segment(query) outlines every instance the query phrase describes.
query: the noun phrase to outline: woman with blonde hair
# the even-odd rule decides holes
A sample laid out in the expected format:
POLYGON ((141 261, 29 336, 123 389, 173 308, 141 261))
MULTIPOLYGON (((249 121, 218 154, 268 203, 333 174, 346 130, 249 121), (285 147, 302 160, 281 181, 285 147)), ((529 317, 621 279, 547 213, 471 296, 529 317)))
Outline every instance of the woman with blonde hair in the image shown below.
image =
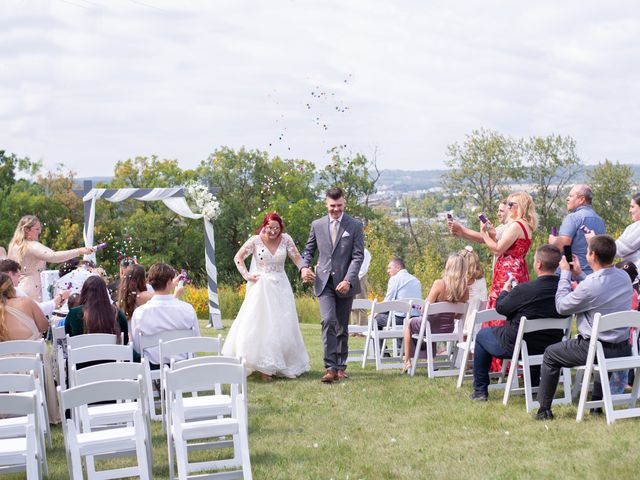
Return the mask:
MULTIPOLYGON (((445 302, 456 303, 463 303, 469 301, 469 279, 467 262, 461 253, 453 253, 448 256, 443 273, 441 278, 434 281, 427 297, 429 303, 445 302)), ((419 333, 421 324, 421 317, 413 317, 406 325, 404 339, 404 361, 403 372, 409 371, 411 367, 411 360, 414 356, 416 343, 411 336, 419 333)), ((455 315, 448 312, 442 314, 430 315, 428 319, 432 333, 448 333, 453 331, 455 315)))
POLYGON ((467 262, 468 275, 469 281, 469 305, 467 315, 463 329, 464 333, 468 335, 470 333, 473 310, 480 310, 486 307, 488 295, 488 291, 483 269, 480 263, 480 259, 471 246, 465 246, 459 253, 464 257, 467 262))
POLYGON ((46 263, 61 263, 81 255, 88 255, 95 250, 90 247, 83 247, 57 252, 43 245, 38 240, 42 228, 39 219, 32 215, 22 216, 18 224, 8 248, 8 257, 22 265, 18 287, 39 303, 42 299, 40 272, 46 270, 46 263))

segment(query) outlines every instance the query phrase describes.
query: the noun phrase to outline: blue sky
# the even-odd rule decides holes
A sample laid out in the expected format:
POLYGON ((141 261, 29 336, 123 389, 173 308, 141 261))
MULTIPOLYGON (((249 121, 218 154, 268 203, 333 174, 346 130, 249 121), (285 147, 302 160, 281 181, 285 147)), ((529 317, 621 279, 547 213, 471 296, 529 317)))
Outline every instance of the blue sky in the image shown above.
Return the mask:
POLYGON ((482 127, 516 137, 553 134, 573 135, 584 163, 596 163, 606 158, 626 163, 639 163, 640 6, 633 2, 534 2, 321 1, 5 0, 0 4, 0 148, 43 161, 48 169, 61 162, 82 176, 112 174, 115 162, 142 154, 179 159, 182 168, 192 168, 221 145, 266 150, 273 155, 312 160, 321 166, 327 162, 326 150, 336 144, 377 159, 380 168, 426 169, 443 167, 447 145, 482 127))

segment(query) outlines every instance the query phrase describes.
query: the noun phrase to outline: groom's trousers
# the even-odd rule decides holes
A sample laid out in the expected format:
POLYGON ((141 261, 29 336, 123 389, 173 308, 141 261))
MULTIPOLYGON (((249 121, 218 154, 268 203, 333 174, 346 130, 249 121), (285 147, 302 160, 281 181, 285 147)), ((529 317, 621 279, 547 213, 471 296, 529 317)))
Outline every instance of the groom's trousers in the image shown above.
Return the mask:
POLYGON ((318 298, 322 325, 322 332, 324 355, 324 365, 326 369, 341 370, 345 370, 348 353, 348 327, 350 314, 353 301, 353 297, 346 298, 337 296, 333 283, 331 278, 318 298))

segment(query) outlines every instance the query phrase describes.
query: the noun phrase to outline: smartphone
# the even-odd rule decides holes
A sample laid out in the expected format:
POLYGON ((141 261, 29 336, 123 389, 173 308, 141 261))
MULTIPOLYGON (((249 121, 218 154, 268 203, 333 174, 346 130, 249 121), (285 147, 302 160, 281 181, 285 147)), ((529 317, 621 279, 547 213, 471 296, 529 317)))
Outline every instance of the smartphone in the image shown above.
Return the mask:
POLYGON ((452 221, 453 219, 453 215, 451 213, 447 213, 447 219, 452 221))
POLYGON ((479 214, 481 215, 478 215, 479 220, 484 224, 486 224, 488 221, 487 217, 483 214, 479 214))
POLYGON ((573 259, 571 247, 570 245, 565 245, 563 248, 565 258, 572 268, 573 264, 573 259))
POLYGON ((178 284, 178 286, 184 286, 185 282, 186 281, 188 277, 187 275, 187 271, 184 269, 181 270, 180 278, 178 284))
POLYGON ((557 231, 556 227, 552 227, 551 232, 551 233, 553 236, 557 236, 557 231))
POLYGON ((511 279, 511 288, 513 288, 518 285, 518 283, 514 276, 513 276, 512 272, 507 272, 508 277, 511 279))
POLYGON ((590 233, 590 229, 584 225, 581 225, 580 228, 581 231, 586 234, 589 233, 590 233))

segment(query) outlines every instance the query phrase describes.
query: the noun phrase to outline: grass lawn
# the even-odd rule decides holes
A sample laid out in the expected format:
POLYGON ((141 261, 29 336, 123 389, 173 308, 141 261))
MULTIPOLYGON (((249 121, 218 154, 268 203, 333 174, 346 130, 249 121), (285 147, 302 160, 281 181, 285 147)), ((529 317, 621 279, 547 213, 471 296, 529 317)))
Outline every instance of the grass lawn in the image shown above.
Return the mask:
MULTIPOLYGON (((275 380, 267 384, 252 376, 248 383, 250 445, 253 473, 255 479, 338 479, 517 478, 638 478, 638 419, 624 420, 607 427, 604 417, 587 417, 580 425, 575 422, 576 406, 554 408, 556 419, 549 422, 536 422, 525 411, 523 398, 515 397, 507 407, 502 406, 500 394, 491 391, 489 403, 479 404, 468 401, 469 384, 457 391, 454 378, 427 379, 425 370, 419 370, 413 379, 397 371, 376 372, 374 366, 364 369, 352 364, 349 369, 350 380, 325 386, 319 380, 323 372, 320 325, 301 324, 302 330, 311 359, 312 371, 295 380, 275 380)), ((49 450, 50 479, 68 479, 61 428, 57 425, 54 430, 54 448, 49 450)), ((153 424, 154 478, 168 478, 166 443, 159 424, 153 424)), ((203 328, 203 334, 214 335, 216 331, 203 328)))

